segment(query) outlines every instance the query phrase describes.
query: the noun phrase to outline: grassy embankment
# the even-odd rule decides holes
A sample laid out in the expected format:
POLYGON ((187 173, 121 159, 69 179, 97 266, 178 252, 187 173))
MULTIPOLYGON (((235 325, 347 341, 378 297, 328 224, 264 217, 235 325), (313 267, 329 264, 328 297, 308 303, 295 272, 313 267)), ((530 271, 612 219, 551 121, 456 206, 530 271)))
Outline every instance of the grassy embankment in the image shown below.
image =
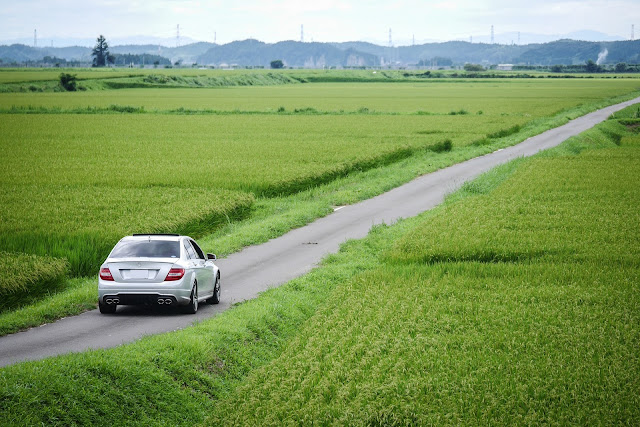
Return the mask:
MULTIPOLYGON (((11 114, 2 118, 6 169, 0 175, 4 191, 0 194, 1 246, 4 250, 63 258, 69 262, 72 276, 91 275, 118 237, 135 231, 182 232, 200 238, 206 249, 224 255, 250 244, 260 243, 330 212, 333 206, 347 204, 373 196, 427 172, 513 144, 615 100, 608 99, 635 89, 634 82, 508 82, 501 85, 471 84, 432 85, 407 88, 405 84, 363 88, 331 85, 260 88, 255 106, 281 105, 288 112, 310 102, 339 116, 306 115, 298 117, 246 116, 240 111, 223 117, 202 115, 187 118, 163 114, 107 116, 103 114, 74 116, 62 113, 42 115, 11 114), (341 117, 339 108, 364 102, 371 106, 358 114, 341 117), (434 114, 419 114, 421 106, 428 105, 434 114), (184 170, 184 174, 167 174, 166 170, 184 170), (473 114, 448 114, 462 110, 473 114), (443 143, 452 140, 452 151, 443 143), (373 118, 369 113, 375 110, 381 113, 373 118)), ((0 332, 5 333, 84 310, 95 303, 94 279, 69 281, 61 293, 18 311, 0 314, 0 332)), ((110 91, 156 108, 190 100, 201 107, 213 104, 232 109, 240 93, 245 101, 258 89, 194 92, 175 96, 173 90, 143 89, 143 93, 110 91)), ((15 94, 0 97, 1 104, 35 99, 50 107, 88 100, 81 94, 15 94)))
POLYGON ((639 324, 640 194, 640 136, 613 119, 555 149, 501 167, 468 184, 437 209, 389 227, 376 227, 366 239, 350 242, 311 273, 187 330, 145 339, 123 347, 21 364, 0 370, 0 413, 4 424, 34 424, 113 423, 190 425, 207 419, 207 425, 254 424, 276 425, 305 423, 376 424, 637 424, 640 420, 639 324))
POLYGON ((130 88, 189 88, 248 86, 263 86, 306 83, 348 83, 433 82, 445 80, 453 81, 511 79, 616 79, 632 79, 636 77, 628 74, 563 74, 539 72, 520 72, 490 71, 485 73, 467 72, 457 70, 441 71, 365 70, 284 70, 244 69, 234 70, 172 69, 133 69, 123 68, 101 69, 66 68, 50 69, 27 69, 0 69, 0 93, 21 92, 62 92, 66 90, 59 84, 59 73, 68 73, 77 76, 79 91, 89 91, 130 88))

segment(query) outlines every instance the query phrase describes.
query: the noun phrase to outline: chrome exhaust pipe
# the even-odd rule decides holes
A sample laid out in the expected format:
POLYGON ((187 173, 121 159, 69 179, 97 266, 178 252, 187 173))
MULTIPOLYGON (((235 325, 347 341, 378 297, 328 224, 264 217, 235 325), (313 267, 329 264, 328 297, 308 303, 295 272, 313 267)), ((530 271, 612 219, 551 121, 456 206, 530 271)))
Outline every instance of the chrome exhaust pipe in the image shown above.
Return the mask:
POLYGON ((165 303, 166 305, 170 305, 172 304, 172 300, 168 298, 166 300, 165 298, 165 303))
POLYGON ((157 302, 159 305, 163 305, 164 304, 164 300, 160 298, 160 299, 157 300, 157 302))

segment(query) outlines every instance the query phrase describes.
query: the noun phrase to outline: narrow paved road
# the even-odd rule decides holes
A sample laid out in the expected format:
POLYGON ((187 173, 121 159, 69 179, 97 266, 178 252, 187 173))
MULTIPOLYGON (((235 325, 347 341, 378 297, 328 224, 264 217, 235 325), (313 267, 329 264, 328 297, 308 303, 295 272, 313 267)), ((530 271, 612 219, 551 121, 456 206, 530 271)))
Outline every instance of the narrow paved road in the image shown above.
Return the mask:
POLYGON ((604 120, 612 113, 632 104, 640 102, 640 97, 630 101, 605 108, 572 121, 565 125, 529 139, 518 145, 491 153, 418 178, 411 182, 374 198, 341 209, 304 227, 292 231, 283 236, 258 246, 249 247, 218 262, 222 273, 222 301, 218 306, 201 305, 196 316, 138 307, 119 307, 116 315, 102 315, 96 310, 29 330, 0 338, 0 366, 27 360, 35 360, 55 355, 92 349, 113 347, 145 336, 183 328, 198 320, 211 317, 228 308, 235 302, 253 298, 266 289, 280 285, 311 270, 326 255, 336 251, 345 240, 365 237, 373 224, 385 223, 389 224, 401 218, 412 217, 441 203, 446 195, 460 187, 464 182, 472 179, 494 167, 518 157, 529 156, 559 144, 568 138, 578 134, 604 120))

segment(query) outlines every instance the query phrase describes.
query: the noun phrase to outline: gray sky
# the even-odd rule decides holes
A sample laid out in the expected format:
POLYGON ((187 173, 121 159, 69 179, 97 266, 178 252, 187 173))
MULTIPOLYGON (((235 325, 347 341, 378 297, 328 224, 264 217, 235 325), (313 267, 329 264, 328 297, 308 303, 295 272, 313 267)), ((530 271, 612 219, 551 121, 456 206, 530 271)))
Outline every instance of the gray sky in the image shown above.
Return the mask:
POLYGON ((387 43, 389 27, 393 29, 394 42, 410 41, 414 34, 417 41, 467 39, 489 35, 492 23, 497 34, 511 32, 546 34, 564 34, 579 30, 589 29, 629 39, 632 24, 637 24, 636 38, 640 38, 640 0, 433 0, 359 1, 317 0, 305 1, 283 0, 260 1, 255 0, 222 1, 176 0, 1 0, 0 15, 0 41, 22 38, 33 38, 34 28, 42 40, 65 37, 94 39, 99 34, 104 34, 108 39, 139 35, 168 38, 176 36, 176 24, 180 25, 180 35, 198 40, 212 41, 216 31, 218 44, 251 37, 267 42, 300 39, 300 25, 304 23, 305 41, 340 41, 363 40, 387 43))

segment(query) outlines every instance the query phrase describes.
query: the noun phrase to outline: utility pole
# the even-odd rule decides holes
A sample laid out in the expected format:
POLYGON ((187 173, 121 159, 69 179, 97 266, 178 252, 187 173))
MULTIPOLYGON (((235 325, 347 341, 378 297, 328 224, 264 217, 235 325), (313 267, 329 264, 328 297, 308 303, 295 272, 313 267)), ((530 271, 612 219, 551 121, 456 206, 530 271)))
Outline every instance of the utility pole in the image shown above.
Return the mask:
POLYGON ((631 27, 631 41, 634 41, 634 24, 632 24, 631 27))
POLYGON ((519 46, 520 44, 520 32, 518 32, 518 38, 517 36, 518 44, 519 46))
POLYGON ((491 25, 491 44, 494 44, 494 27, 495 26, 491 25))
POLYGON ((37 31, 38 30, 34 29, 34 47, 37 47, 37 31))
POLYGON ((412 41, 412 45, 415 46, 415 34, 413 34, 412 41))
POLYGON ((214 32, 214 42, 212 43, 217 44, 217 34, 218 33, 214 32))
POLYGON ((300 37, 300 42, 303 43, 304 43, 304 31, 303 24, 301 24, 300 37))
POLYGON ((392 44, 392 30, 393 29, 389 28, 389 37, 388 44, 389 42, 389 47, 390 47, 394 46, 392 44))
POLYGON ((176 31, 176 47, 179 47, 180 45, 180 28, 179 24, 177 24, 176 31))

